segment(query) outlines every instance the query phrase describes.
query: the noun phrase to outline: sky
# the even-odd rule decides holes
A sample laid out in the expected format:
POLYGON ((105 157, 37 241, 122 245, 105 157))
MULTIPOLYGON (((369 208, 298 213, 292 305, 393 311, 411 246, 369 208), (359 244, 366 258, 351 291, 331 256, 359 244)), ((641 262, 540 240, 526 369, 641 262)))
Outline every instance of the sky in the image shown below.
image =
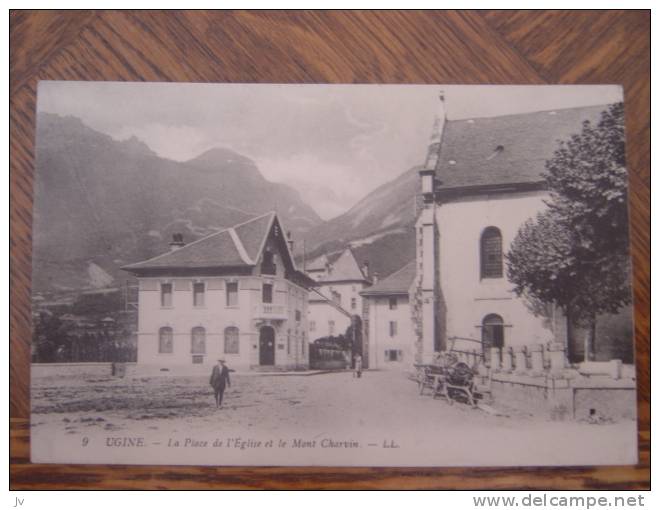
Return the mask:
POLYGON ((276 85, 230 84, 82 82, 43 81, 39 83, 37 111, 76 116, 90 127, 121 141, 135 135, 160 156, 179 161, 189 160, 214 147, 229 148, 254 160, 266 179, 291 185, 323 219, 330 219, 344 212, 374 189, 424 161, 434 119, 438 114, 451 120, 612 103, 623 99, 620 86, 482 86, 434 85, 276 85), (442 91, 444 104, 439 98, 442 91))

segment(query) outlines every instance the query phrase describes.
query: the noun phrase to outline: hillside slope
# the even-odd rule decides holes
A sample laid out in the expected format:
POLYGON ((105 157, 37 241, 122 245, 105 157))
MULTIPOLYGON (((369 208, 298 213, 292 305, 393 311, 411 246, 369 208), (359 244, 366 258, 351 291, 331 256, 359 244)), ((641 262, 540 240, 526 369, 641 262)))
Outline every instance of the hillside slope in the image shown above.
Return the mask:
POLYGON ((380 277, 386 276, 397 270, 411 260, 415 253, 414 241, 415 203, 420 184, 418 175, 419 167, 414 167, 370 193, 344 214, 320 225, 304 237, 309 259, 324 253, 333 254, 349 244, 360 262, 368 261, 372 270, 379 273, 380 277))
POLYGON ((116 283, 127 277, 118 266, 153 256, 166 250, 173 232, 182 232, 186 241, 191 241, 221 228, 229 226, 276 208, 284 224, 298 240, 321 222, 321 218, 300 197, 294 189, 265 179, 251 160, 228 149, 213 149, 190 161, 181 163, 159 157, 139 140, 117 141, 84 125, 79 119, 41 113, 38 117, 33 241, 33 284, 35 292, 80 289, 116 283))

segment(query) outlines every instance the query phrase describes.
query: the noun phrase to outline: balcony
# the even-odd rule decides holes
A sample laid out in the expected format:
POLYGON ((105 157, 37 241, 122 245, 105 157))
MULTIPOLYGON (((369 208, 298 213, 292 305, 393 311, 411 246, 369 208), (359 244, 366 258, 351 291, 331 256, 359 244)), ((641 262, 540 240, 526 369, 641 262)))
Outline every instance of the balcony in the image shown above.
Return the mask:
POLYGON ((254 320, 255 319, 287 320, 288 318, 287 307, 283 305, 271 304, 266 303, 264 304, 254 306, 253 315, 254 320))

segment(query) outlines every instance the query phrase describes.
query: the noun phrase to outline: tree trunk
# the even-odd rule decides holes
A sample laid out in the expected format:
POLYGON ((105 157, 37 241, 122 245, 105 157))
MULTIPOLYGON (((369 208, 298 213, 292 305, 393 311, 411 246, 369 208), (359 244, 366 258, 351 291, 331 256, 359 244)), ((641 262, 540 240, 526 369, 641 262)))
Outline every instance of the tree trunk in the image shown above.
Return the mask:
POLYGON ((586 335, 585 336, 585 350, 584 361, 591 361, 595 360, 596 331, 596 319, 595 315, 590 318, 586 335))
POLYGON ((564 308, 566 319, 566 354, 568 359, 571 364, 577 362, 576 355, 577 357, 576 350, 574 328, 573 329, 572 313, 570 305, 568 305, 564 308))

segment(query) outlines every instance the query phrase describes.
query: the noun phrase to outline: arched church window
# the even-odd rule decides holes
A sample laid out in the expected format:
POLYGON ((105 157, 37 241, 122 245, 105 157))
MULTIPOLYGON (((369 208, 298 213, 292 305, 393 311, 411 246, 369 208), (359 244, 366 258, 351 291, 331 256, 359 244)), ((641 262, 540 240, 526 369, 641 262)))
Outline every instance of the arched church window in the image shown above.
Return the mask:
POLYGON ((481 270, 481 278, 501 278, 503 275, 502 239, 501 233, 499 229, 491 226, 484 230, 481 237, 480 248, 481 270))

